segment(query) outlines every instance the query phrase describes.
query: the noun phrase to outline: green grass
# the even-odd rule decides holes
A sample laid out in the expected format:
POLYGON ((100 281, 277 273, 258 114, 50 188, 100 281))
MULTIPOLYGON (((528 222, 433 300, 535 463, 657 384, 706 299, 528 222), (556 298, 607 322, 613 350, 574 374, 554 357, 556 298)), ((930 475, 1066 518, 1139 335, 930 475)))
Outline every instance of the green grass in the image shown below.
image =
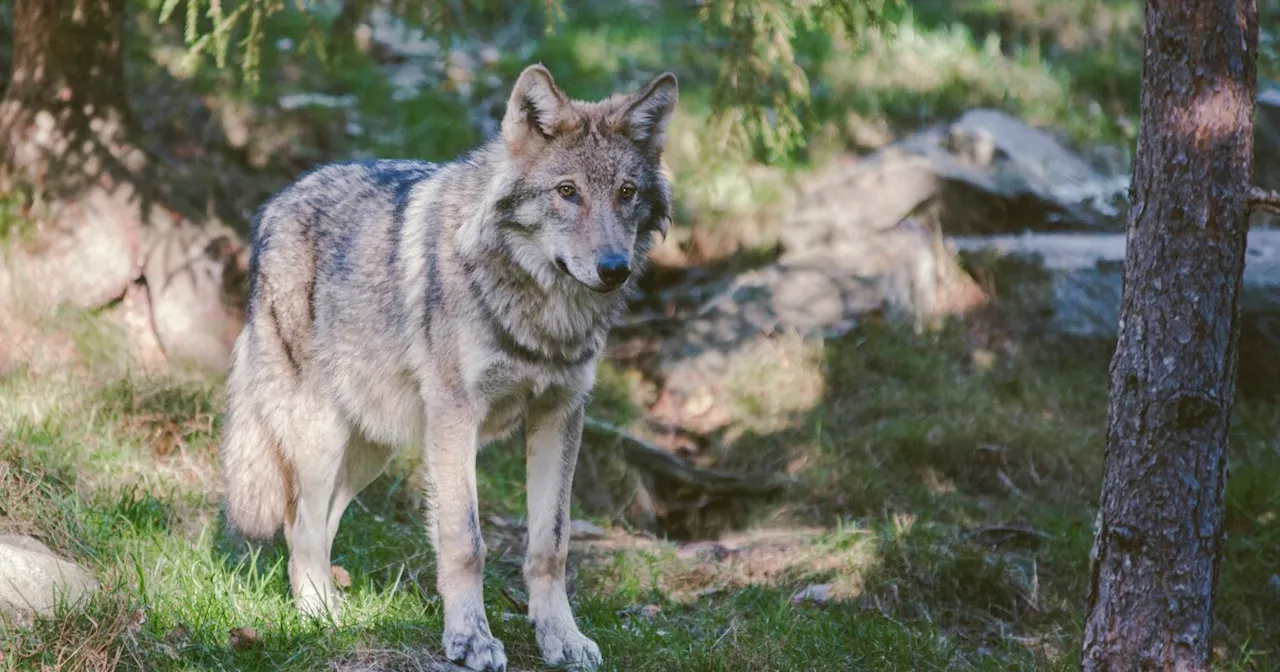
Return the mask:
MULTIPOLYGON (((1106 348, 1066 344, 1066 350, 1027 346, 984 370, 974 366, 959 329, 921 336, 897 327, 869 325, 827 344, 820 356, 825 385, 817 405, 767 433, 743 433, 726 456, 729 467, 791 466, 800 483, 788 496, 748 506, 712 523, 722 536, 718 552, 683 552, 680 544, 614 531, 606 542, 574 544, 574 597, 583 629, 600 642, 611 670, 1067 669, 1077 659, 1105 417, 1106 348), (813 583, 831 586, 830 603, 793 605, 793 593, 813 583), (637 613, 645 604, 658 607, 652 620, 637 613)), ((92 601, 6 635, 5 662, 18 670, 60 665, 65 669, 318 669, 333 665, 392 665, 437 652, 442 618, 411 460, 403 458, 348 510, 332 558, 351 575, 346 619, 340 627, 301 619, 289 601, 282 544, 251 545, 227 534, 219 509, 213 453, 220 419, 220 381, 190 376, 130 377, 102 362, 77 373, 36 376, 19 371, 0 381, 0 530, 33 534, 94 571, 105 587, 92 601), (258 633, 255 646, 233 650, 230 630, 248 626, 258 633)), ((1280 600, 1269 594, 1279 542, 1279 408, 1247 399, 1236 410, 1217 631, 1220 670, 1273 668, 1280 600)), ((501 592, 522 593, 518 556, 510 530, 485 523, 491 554, 485 578, 490 621, 518 669, 541 669, 531 631, 501 592)), ((515 443, 483 451, 479 461, 482 517, 524 515, 522 450, 515 443)), ((633 415, 626 377, 606 366, 592 413, 621 423, 633 415)))
MULTIPOLYGON (((346 515, 333 560, 352 574, 346 624, 336 629, 298 617, 290 604, 280 545, 252 548, 225 536, 214 493, 206 489, 217 423, 207 415, 215 392, 199 380, 108 381, 80 400, 69 387, 59 398, 60 407, 32 420, 19 407, 38 384, 20 378, 5 380, 3 409, 8 428, 1 450, 5 528, 37 533, 56 549, 95 570, 106 588, 93 602, 11 635, 5 660, 23 670, 47 664, 106 669, 108 660, 135 669, 313 669, 364 654, 375 658, 435 649, 441 624, 439 603, 432 588, 432 559, 417 509, 417 496, 400 471, 381 478, 346 515), (181 448, 156 456, 153 423, 200 429, 180 431, 181 448), (260 634, 260 646, 241 652, 230 648, 229 629, 250 626, 260 634)), ((789 590, 775 586, 738 592, 707 609, 694 605, 667 609, 658 621, 642 624, 618 612, 660 596, 607 581, 628 556, 583 566, 578 582, 598 587, 578 593, 581 624, 598 638, 616 670, 708 669, 841 669, 863 661, 885 670, 941 666, 956 654, 929 633, 903 628, 884 618, 863 618, 856 609, 796 610, 788 604, 789 590), (708 649, 710 635, 723 636, 716 647, 708 649)), ((493 548, 487 583, 493 627, 520 668, 538 665, 531 633, 519 620, 504 621, 501 589, 519 570, 493 548)), ((518 516, 521 468, 510 447, 499 447, 481 456, 481 488, 485 511, 518 516)))

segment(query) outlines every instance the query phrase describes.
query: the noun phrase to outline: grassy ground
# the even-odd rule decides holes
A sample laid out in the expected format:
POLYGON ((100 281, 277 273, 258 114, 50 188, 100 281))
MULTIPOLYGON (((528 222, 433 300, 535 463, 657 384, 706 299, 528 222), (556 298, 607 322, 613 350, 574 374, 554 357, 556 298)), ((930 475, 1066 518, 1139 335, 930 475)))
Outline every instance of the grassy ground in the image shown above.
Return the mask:
MULTIPOLYGON (((826 386, 821 402, 777 435, 745 435, 734 448, 743 463, 783 465, 800 481, 790 495, 754 505, 714 542, 674 543, 609 528, 604 539, 574 542, 575 598, 584 629, 599 641, 612 670, 1066 669, 1075 661, 1103 440, 1106 353, 1103 347, 1024 348, 989 367, 976 366, 959 329, 918 337, 890 326, 868 326, 825 346, 826 386), (825 585, 827 603, 792 602, 796 590, 825 585)), ((349 618, 339 627, 302 620, 290 608, 281 545, 252 546, 226 535, 219 513, 214 457, 220 405, 220 381, 185 375, 129 376, 102 357, 101 335, 87 326, 78 339, 83 364, 75 371, 41 375, 14 371, 0 382, 0 529, 34 534, 96 572, 105 588, 92 602, 8 635, 4 661, 14 669, 315 669, 336 663, 340 669, 405 668, 409 660, 438 650, 440 606, 433 587, 433 563, 420 518, 411 458, 400 461, 347 511, 332 560, 349 574, 349 618)), ((1274 404, 1245 400, 1235 415, 1227 526, 1230 533, 1223 565, 1216 637, 1222 669, 1273 669, 1280 607, 1272 564, 1280 545, 1278 506, 1280 410, 1274 404)), ((490 550, 486 587, 491 621, 518 669, 540 669, 531 630, 515 615, 521 592, 519 535, 509 526, 523 514, 521 450, 498 444, 480 456, 481 501, 490 550)), ((620 412, 596 405, 596 415, 620 412)))

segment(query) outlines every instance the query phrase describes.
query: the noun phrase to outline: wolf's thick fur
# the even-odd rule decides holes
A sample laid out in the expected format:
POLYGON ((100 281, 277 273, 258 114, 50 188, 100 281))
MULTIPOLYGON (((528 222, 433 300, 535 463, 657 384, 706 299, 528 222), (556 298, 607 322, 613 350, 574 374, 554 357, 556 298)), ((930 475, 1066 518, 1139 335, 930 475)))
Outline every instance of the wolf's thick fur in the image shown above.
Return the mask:
POLYGON ((250 536, 268 537, 284 526, 293 596, 301 610, 334 611, 339 604, 330 573, 330 549, 341 516, 349 502, 383 470, 397 448, 411 444, 424 448, 431 536, 437 554, 438 586, 444 605, 444 646, 447 656, 477 670, 504 670, 507 658, 485 619, 481 583, 485 547, 479 528, 475 467, 477 447, 525 427, 530 544, 524 567, 531 616, 545 661, 594 667, 600 663, 599 648, 576 627, 564 586, 570 488, 580 441, 584 408, 608 329, 624 306, 656 232, 665 234, 671 208, 669 184, 660 167, 665 131, 677 100, 677 79, 666 72, 636 93, 595 102, 571 101, 544 67, 527 67, 514 86, 500 137, 453 163, 382 161, 324 166, 302 178, 264 205, 255 222, 247 323, 235 345, 220 456, 230 522, 250 536))

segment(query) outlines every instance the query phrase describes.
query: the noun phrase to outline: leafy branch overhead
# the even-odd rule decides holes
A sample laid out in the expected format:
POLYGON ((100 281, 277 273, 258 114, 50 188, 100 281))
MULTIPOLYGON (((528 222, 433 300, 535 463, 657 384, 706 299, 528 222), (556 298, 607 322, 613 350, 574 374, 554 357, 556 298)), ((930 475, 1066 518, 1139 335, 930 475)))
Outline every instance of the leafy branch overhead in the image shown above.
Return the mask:
MULTIPOLYGON (((797 46, 801 37, 818 33, 855 40, 866 29, 886 30, 892 27, 886 13, 901 6, 901 0, 810 0, 802 2, 776 2, 769 0, 701 0, 698 12, 700 36, 716 50, 718 66, 712 91, 715 123, 724 138, 756 148, 763 158, 773 162, 786 159, 805 147, 813 91, 809 78, 823 66, 823 53, 799 53, 797 46)), ((237 62, 249 87, 257 87, 261 76, 265 18, 292 7, 308 21, 308 35, 298 48, 312 51, 322 60, 327 59, 326 41, 316 16, 338 12, 337 4, 303 0, 149 0, 161 23, 184 20, 188 58, 212 58, 219 68, 237 62)), ((475 17, 501 16, 510 12, 508 4, 491 0, 345 0, 341 13, 361 15, 378 5, 392 12, 408 23, 441 34, 459 30, 475 17)), ((549 33, 568 18, 563 0, 532 0, 543 15, 549 33)))
POLYGON ((713 104, 728 133, 737 133, 740 140, 757 143, 770 160, 780 160, 805 147, 805 122, 812 94, 808 73, 822 66, 820 58, 811 58, 808 64, 796 54, 797 38, 806 32, 825 31, 831 33, 842 32, 849 39, 855 38, 868 28, 887 30, 892 26, 885 18, 885 12, 898 6, 900 0, 818 0, 810 2, 773 2, 769 0, 710 0, 702 5, 701 18, 712 42, 720 48, 720 68, 713 91, 713 104))

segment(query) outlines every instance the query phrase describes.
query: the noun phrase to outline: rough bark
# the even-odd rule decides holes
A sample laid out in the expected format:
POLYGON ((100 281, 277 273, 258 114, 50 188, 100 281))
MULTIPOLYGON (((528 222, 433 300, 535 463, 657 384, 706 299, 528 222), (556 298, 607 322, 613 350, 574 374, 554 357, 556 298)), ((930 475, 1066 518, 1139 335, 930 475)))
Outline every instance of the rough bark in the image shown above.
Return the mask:
POLYGON ((1256 0, 1149 0, 1146 7, 1145 53, 1141 101, 1142 119, 1135 170, 1118 345, 1112 363, 1106 462, 1081 663, 1084 670, 1208 670, 1210 659, 1211 617, 1221 545, 1229 420, 1235 392, 1239 313, 1252 169, 1252 135, 1258 30, 1256 0))
POLYGON ((10 180, 27 180, 53 200, 78 196, 104 172, 121 171, 128 175, 142 168, 145 157, 131 145, 132 122, 126 100, 122 58, 124 0, 17 0, 14 9, 13 73, 0 106, 1 159, 10 180), (88 162, 93 165, 70 170, 69 161, 88 162))
POLYGON ((83 308, 98 308, 131 292, 152 302, 150 326, 167 353, 216 367, 225 365, 228 345, 238 323, 238 310, 222 300, 239 276, 226 270, 241 263, 233 233, 189 221, 158 198, 159 168, 142 148, 127 98, 123 64, 126 0, 16 0, 13 10, 15 32, 12 76, 0 102, 0 192, 25 198, 34 230, 7 237, 0 265, 0 316, 26 311, 39 313, 64 301, 83 308))

